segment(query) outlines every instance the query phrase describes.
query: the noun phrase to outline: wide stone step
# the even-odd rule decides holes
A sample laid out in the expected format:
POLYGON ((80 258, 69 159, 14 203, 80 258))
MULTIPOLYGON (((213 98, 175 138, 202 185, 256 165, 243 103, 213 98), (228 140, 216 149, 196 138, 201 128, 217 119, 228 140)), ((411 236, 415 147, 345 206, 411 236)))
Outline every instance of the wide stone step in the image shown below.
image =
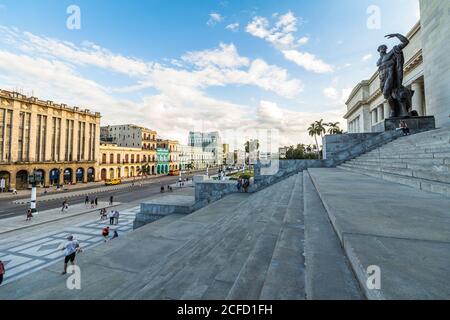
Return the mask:
POLYGON ((310 178, 309 174, 306 170, 304 173, 304 204, 305 226, 305 248, 306 270, 306 289, 307 299, 312 300, 347 300, 364 299, 364 298, 338 237, 330 221, 326 210, 310 178))
POLYGON ((347 166, 363 169, 375 171, 379 171, 383 173, 390 173, 410 177, 414 177, 422 179, 427 180, 445 183, 450 183, 450 175, 449 171, 450 167, 446 165, 440 166, 432 166, 426 167, 418 165, 419 166, 410 165, 406 164, 402 168, 402 164, 396 163, 391 164, 385 162, 383 163, 367 162, 356 160, 354 160, 347 163, 343 164, 343 166, 349 165, 347 166), (415 169, 411 168, 415 166, 415 169))
POLYGON ((446 183, 413 177, 404 176, 397 174, 379 171, 367 167, 355 166, 348 164, 343 164, 337 168, 340 168, 349 171, 360 173, 369 176, 386 180, 392 182, 405 185, 411 187, 427 192, 436 193, 445 196, 450 197, 450 184, 446 183))
POLYGON ((273 254, 259 299, 264 300, 301 300, 305 299, 305 278, 304 245, 303 200, 303 174, 301 173, 296 176, 296 181, 292 193, 279 237, 274 250, 273 254))
POLYGON ((450 256, 442 253, 450 251, 450 199, 434 194, 427 193, 397 185, 378 179, 373 179, 362 174, 335 169, 310 169, 311 177, 336 231, 366 298, 395 300, 410 299, 446 299, 450 294, 450 278, 447 276, 450 256), (373 283, 369 277, 375 271, 380 281, 380 287, 371 287, 373 283))
MULTIPOLYGON (((263 203, 264 207, 260 209, 262 214, 257 221, 264 223, 262 226, 262 232, 258 237, 252 249, 235 280, 226 299, 239 300, 243 300, 260 299, 264 285, 269 285, 267 277, 279 238, 283 232, 284 222, 289 204, 291 202, 292 194, 298 174, 288 179, 288 183, 278 183, 278 189, 282 191, 283 197, 278 200, 272 195, 264 200, 269 202, 263 203), (278 206, 277 201, 281 201, 278 206)), ((269 294, 266 290, 264 296, 269 294)))

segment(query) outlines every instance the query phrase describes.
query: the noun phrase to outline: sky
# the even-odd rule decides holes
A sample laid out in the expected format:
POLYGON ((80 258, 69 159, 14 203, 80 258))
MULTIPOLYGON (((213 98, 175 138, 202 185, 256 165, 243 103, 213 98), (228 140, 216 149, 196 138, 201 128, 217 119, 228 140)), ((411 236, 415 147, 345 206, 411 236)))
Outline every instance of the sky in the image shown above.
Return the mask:
POLYGON ((176 139, 185 145, 189 131, 220 131, 226 142, 234 145, 262 130, 276 131, 280 146, 314 142, 306 131, 311 122, 322 119, 326 122, 339 122, 345 130, 347 122, 342 118, 346 110, 345 101, 356 84, 376 72, 377 47, 381 44, 394 45, 395 39, 386 40, 384 36, 390 33, 407 33, 420 18, 418 0, 266 0, 169 0, 78 0, 0 0, 0 89, 15 90, 44 99, 101 112, 103 125, 131 123, 157 130, 162 138, 176 139))

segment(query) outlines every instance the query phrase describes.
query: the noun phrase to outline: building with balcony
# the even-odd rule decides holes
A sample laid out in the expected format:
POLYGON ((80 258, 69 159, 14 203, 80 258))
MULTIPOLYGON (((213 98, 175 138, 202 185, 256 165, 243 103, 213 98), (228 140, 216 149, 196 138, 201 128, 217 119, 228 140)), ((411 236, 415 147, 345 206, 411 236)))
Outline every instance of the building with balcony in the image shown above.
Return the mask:
POLYGON ((101 142, 100 147, 100 154, 98 166, 99 168, 99 180, 104 180, 120 178, 122 179, 135 177, 145 175, 156 175, 156 151, 144 150, 140 148, 121 147, 114 143, 106 142, 101 142))
POLYGON ((159 174, 168 174, 169 172, 169 163, 170 165, 169 158, 169 149, 165 148, 157 148, 157 166, 156 173, 159 174))
POLYGON ((100 114, 81 109, 77 107, 69 107, 64 104, 57 104, 51 101, 42 101, 35 97, 28 97, 19 93, 0 90, 0 179, 5 179, 6 189, 29 189, 28 178, 35 170, 41 181, 40 186, 84 183, 97 181, 100 127, 100 114))
POLYGON ((157 144, 158 148, 168 150, 168 159, 169 171, 172 170, 179 170, 180 166, 179 165, 179 141, 158 139, 157 144))

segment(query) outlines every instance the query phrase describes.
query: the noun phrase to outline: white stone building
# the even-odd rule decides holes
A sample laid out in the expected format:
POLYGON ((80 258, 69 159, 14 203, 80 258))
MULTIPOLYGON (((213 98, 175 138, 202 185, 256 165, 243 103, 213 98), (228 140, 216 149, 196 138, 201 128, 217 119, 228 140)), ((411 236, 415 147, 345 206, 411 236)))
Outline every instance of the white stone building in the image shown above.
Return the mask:
POLYGON ((208 167, 214 167, 216 159, 214 153, 210 152, 203 151, 201 147, 190 146, 186 145, 178 145, 179 156, 178 156, 180 168, 182 170, 189 170, 190 164, 192 164, 194 170, 198 170, 205 169, 208 167))
POLYGON ((214 154, 214 165, 222 165, 223 161, 223 144, 219 132, 211 132, 207 133, 201 132, 189 132, 188 144, 189 146, 200 147, 205 152, 214 154))

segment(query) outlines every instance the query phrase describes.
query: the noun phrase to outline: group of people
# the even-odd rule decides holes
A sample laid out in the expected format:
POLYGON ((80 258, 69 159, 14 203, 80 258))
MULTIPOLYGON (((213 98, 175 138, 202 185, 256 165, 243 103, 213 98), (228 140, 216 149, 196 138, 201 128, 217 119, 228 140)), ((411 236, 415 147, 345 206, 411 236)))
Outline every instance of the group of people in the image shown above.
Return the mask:
MULTIPOLYGON (((107 226, 106 227, 102 229, 102 235, 104 239, 105 243, 106 241, 107 243, 110 232, 110 228, 111 227, 107 226)), ((117 230, 114 230, 113 235, 110 240, 116 239, 119 236, 117 230)))
POLYGON ((248 193, 248 189, 250 185, 250 180, 247 178, 245 178, 239 177, 237 184, 237 188, 240 193, 241 191, 241 190, 246 193, 248 193))
MULTIPOLYGON (((168 187, 167 185, 167 191, 172 192, 173 192, 173 188, 169 185, 168 187)), ((165 187, 163 186, 161 186, 160 192, 163 193, 165 192, 165 187)))
POLYGON ((406 136, 410 134, 410 130, 406 122, 407 121, 401 120, 400 122, 400 126, 399 130, 402 130, 404 136, 406 136))
POLYGON ((92 199, 89 198, 89 196, 86 196, 85 201, 85 205, 87 208, 90 204, 91 208, 94 208, 98 206, 98 198, 96 197, 92 199))
POLYGON ((108 214, 106 210, 107 209, 101 209, 100 212, 100 219, 103 220, 107 220, 105 219, 109 218, 109 224, 112 225, 118 225, 119 223, 119 219, 120 215, 119 211, 115 210, 111 210, 108 214))

